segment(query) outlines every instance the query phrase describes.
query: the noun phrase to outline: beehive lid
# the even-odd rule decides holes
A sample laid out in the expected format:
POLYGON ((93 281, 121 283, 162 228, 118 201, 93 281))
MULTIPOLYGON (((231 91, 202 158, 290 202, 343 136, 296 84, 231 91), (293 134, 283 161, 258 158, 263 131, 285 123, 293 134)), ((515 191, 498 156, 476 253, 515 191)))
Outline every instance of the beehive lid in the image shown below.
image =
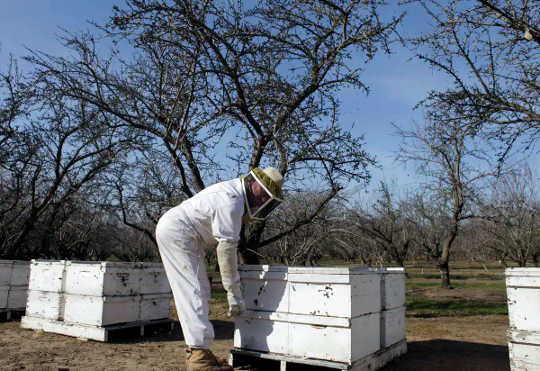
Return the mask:
POLYGON ((62 265, 62 266, 66 264, 66 260, 52 260, 36 259, 32 259, 31 262, 31 264, 47 265, 62 265))
POLYGON ((334 275, 357 275, 379 273, 385 273, 404 274, 404 268, 399 267, 377 268, 371 267, 363 268, 341 267, 309 267, 261 265, 240 265, 238 269, 245 272, 249 271, 266 272, 282 272, 298 274, 307 274, 311 275, 315 274, 334 275))
POLYGON ((540 268, 535 268, 531 267, 527 268, 526 267, 522 267, 520 268, 509 268, 505 269, 505 275, 508 276, 523 276, 536 277, 540 277, 540 268))
POLYGON ((238 270, 241 271, 254 271, 273 272, 287 272, 287 271, 289 267, 285 266, 271 265, 255 265, 246 264, 242 265, 239 265, 238 270))
POLYGON ((65 264, 70 265, 94 265, 94 266, 98 265, 105 268, 110 268, 131 269, 140 269, 163 268, 162 263, 138 262, 121 262, 99 261, 69 261, 65 264))
POLYGON ((19 260, 0 260, 0 264, 5 265, 10 265, 14 264, 21 265, 28 265, 29 263, 29 261, 19 260))

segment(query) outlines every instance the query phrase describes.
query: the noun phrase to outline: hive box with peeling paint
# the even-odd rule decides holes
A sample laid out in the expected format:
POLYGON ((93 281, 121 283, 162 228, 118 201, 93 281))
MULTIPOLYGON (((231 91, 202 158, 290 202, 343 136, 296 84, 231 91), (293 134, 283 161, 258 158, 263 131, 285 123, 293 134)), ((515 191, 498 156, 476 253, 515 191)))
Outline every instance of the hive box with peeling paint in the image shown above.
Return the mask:
POLYGON ((115 262, 80 262, 70 261, 66 263, 65 288, 65 292, 69 294, 74 294, 96 296, 122 296, 152 294, 165 294, 170 292, 170 287, 162 265, 159 263, 137 263, 115 262))
POLYGON ((235 326, 234 347, 241 349, 277 353, 295 357, 312 358, 345 363, 349 365, 382 349, 401 342, 405 345, 405 285, 403 269, 342 268, 317 268, 245 265, 239 268, 248 312, 237 320, 235 326))
POLYGON ((510 366, 512 371, 519 371, 540 370, 540 268, 509 268, 505 270, 506 280, 509 321, 508 337, 509 347, 510 366))
POLYGON ((26 304, 27 291, 28 287, 29 263, 28 261, 11 260, 0 260, 0 310, 19 310, 25 308, 26 304))
POLYGON ((130 263, 33 260, 31 265, 29 291, 26 314, 21 323, 23 327, 31 328, 35 324, 42 325, 39 321, 59 322, 73 325, 74 334, 78 333, 76 326, 95 326, 100 327, 122 323, 141 322, 168 318, 171 292, 162 264, 156 263, 130 263))
POLYGON ((104 297, 98 296, 79 295, 65 294, 65 305, 63 321, 67 323, 79 324, 93 326, 106 326, 121 323, 152 320, 168 318, 170 309, 170 295, 166 294, 129 296, 108 296, 104 297))

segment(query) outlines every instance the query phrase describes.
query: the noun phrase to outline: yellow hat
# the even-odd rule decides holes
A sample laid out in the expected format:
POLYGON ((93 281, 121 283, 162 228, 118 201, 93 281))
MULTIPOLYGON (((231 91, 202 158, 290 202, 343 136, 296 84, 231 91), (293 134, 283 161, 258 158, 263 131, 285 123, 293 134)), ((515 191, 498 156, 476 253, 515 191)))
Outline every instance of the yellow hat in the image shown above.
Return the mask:
POLYGON ((283 185, 283 177, 281 173, 276 169, 272 167, 268 167, 263 170, 263 172, 281 189, 283 185))

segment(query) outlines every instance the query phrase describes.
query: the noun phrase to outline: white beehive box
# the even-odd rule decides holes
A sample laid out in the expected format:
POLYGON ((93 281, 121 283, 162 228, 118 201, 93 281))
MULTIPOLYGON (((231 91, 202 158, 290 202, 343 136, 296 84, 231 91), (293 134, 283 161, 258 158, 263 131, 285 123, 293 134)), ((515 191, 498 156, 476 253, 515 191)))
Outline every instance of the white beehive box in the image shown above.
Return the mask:
POLYGON ((66 260, 32 260, 30 267, 29 290, 34 291, 52 292, 59 293, 63 292, 63 285, 65 281, 65 270, 66 260))
POLYGON ((168 318, 170 309, 170 294, 133 296, 110 296, 106 297, 65 294, 64 322, 69 323, 93 326, 106 326, 121 323, 140 321, 149 321, 159 319, 168 318))
POLYGON ((28 286, 29 266, 29 261, 9 260, 0 260, 0 310, 20 310, 26 307, 26 298, 28 286))
POLYGON ((71 294, 99 296, 124 296, 150 294, 165 294, 171 291, 166 275, 164 273, 163 265, 159 263, 136 263, 114 262, 71 262, 67 262, 65 282, 65 292, 71 294))
POLYGON ((156 263, 91 262, 71 261, 56 261, 32 260, 26 315, 22 321, 23 327, 29 328, 56 329, 62 333, 77 336, 88 333, 98 340, 106 337, 102 331, 88 331, 82 327, 90 326, 99 328, 118 324, 143 323, 159 319, 169 319, 171 291, 162 264, 156 263))
POLYGON ((509 268, 505 270, 506 280, 509 321, 508 337, 509 345, 510 366, 512 371, 521 371, 540 370, 540 268, 509 268))
POLYGON ((403 269, 339 268, 323 268, 252 266, 247 265, 239 267, 248 312, 236 321, 234 347, 241 349, 282 354, 289 356, 327 360, 351 365, 357 361, 372 354, 389 345, 405 341, 405 289, 403 269), (392 310, 382 311, 388 307, 392 310))
POLYGON ((0 287, 5 286, 28 286, 29 266, 29 261, 11 260, 0 260, 0 287))
POLYGON ((26 309, 26 316, 36 317, 51 320, 60 320, 63 318, 64 300, 63 294, 58 292, 49 292, 45 291, 29 290, 28 293, 26 309))

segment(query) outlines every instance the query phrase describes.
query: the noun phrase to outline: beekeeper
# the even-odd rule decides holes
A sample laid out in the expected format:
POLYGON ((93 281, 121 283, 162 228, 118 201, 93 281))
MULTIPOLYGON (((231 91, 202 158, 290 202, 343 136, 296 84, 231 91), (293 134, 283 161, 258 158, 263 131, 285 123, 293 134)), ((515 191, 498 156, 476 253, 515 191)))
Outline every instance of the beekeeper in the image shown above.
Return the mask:
POLYGON ((242 223, 257 220, 264 220, 273 209, 281 203, 283 178, 279 171, 271 167, 263 170, 255 168, 246 176, 218 183, 208 187, 179 205, 167 211, 160 219, 156 228, 156 239, 164 266, 173 294, 179 319, 188 349, 187 364, 187 371, 231 370, 230 366, 221 366, 209 349, 214 337, 214 329, 208 318, 209 310, 210 288, 204 261, 204 248, 208 246, 217 246, 217 258, 223 286, 227 293, 228 305, 228 316, 235 317, 246 311, 237 266, 237 249, 242 223))

